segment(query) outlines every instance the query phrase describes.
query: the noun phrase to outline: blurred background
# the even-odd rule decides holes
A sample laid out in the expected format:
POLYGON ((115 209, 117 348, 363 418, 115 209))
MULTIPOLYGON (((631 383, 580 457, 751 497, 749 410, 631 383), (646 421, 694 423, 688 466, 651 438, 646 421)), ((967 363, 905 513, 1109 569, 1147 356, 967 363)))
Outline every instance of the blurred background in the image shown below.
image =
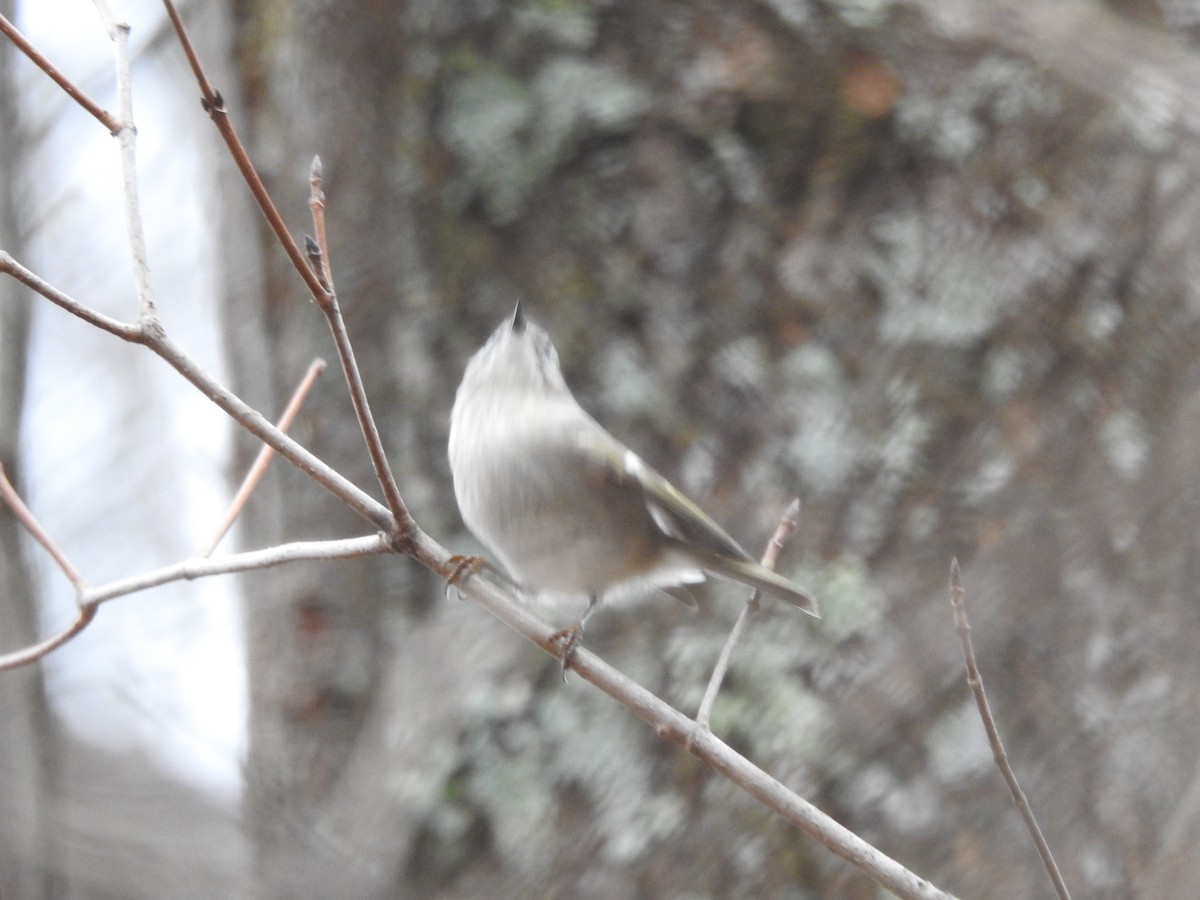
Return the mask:
MULTIPOLYGON (((309 232, 307 172, 314 153, 323 159, 334 279, 403 495, 425 530, 457 551, 475 551, 452 502, 445 453, 449 408, 466 359, 517 300, 554 335, 568 380, 585 407, 756 551, 797 494, 803 519, 780 568, 822 597, 820 623, 769 603, 744 638, 714 715, 714 730, 754 761, 918 874, 963 897, 1051 897, 1050 887, 995 767, 967 689, 945 585, 951 555, 961 559, 979 659, 1011 760, 1077 897, 1193 897, 1200 830, 1200 566, 1195 531, 1200 493, 1200 253, 1200 6, 1181 0, 1035 3, 1030 0, 692 0, 688 2, 423 0, 349 4, 243 1, 181 5, 199 52, 294 234, 309 232)), ((0 675, 0 898, 331 897, 879 897, 872 884, 575 677, 562 686, 556 663, 405 559, 288 567, 158 590, 106 604, 93 628, 37 666, 0 675)), ((6 279, 0 282, 0 459, 37 515, 93 584, 176 561, 203 545, 258 447, 153 356, 90 329, 6 279)), ((326 330, 218 145, 159 5, 129 0, 115 9, 132 28, 140 176, 159 308, 169 333, 272 419, 313 358, 334 355, 326 330)), ((114 140, 4 43, 0 44, 0 245, 75 298, 123 319, 135 316, 114 140)), ((689 714, 744 597, 717 585, 696 614, 654 598, 597 616, 588 647, 689 714)), ((0 653, 26 645, 71 620, 72 593, 5 509, 0 512, 0 653)), ((297 472, 278 462, 223 549, 363 534, 372 530, 297 472)), ((102 106, 116 109, 109 40, 83 0, 0 1, 0 9, 102 106)), ((310 398, 292 434, 358 484, 377 493, 342 381, 331 369, 310 398)))

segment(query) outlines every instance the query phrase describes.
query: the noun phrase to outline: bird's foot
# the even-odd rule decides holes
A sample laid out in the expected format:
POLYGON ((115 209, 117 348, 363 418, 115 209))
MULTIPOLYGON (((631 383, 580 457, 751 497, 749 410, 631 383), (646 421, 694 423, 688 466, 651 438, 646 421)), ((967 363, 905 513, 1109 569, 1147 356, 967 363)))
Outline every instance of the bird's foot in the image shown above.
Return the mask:
POLYGON ((450 590, 465 576, 476 574, 484 569, 487 565, 487 561, 481 556, 476 555, 466 556, 455 554, 450 557, 453 568, 447 578, 445 596, 448 600, 450 590))
POLYGON ((549 640, 554 644, 562 644, 559 657, 561 663, 562 677, 565 684, 566 674, 571 665, 573 659, 582 639, 583 633, 583 622, 579 621, 554 633, 549 640))

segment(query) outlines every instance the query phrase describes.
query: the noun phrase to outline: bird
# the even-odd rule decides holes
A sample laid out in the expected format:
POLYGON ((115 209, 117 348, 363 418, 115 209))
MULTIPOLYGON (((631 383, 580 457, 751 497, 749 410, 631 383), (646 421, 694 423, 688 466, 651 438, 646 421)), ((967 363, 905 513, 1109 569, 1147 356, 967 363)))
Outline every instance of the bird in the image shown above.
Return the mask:
POLYGON ((511 316, 501 323, 469 361, 455 396, 450 419, 448 454, 457 505, 466 526, 498 560, 521 591, 535 595, 586 596, 588 605, 580 620, 556 633, 564 677, 587 623, 606 595, 628 587, 652 586, 694 607, 687 585, 711 575, 772 594, 819 618, 818 602, 810 592, 757 562, 709 515, 606 430, 580 406, 563 377, 557 353, 547 332, 525 315, 518 303, 511 316))

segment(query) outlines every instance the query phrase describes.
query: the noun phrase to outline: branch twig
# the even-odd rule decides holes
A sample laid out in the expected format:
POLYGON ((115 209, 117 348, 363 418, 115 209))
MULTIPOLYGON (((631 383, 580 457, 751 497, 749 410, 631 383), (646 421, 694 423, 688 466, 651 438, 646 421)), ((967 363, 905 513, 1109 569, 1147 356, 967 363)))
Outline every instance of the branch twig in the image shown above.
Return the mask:
POLYGON ((222 96, 209 83, 174 3, 169 0, 163 0, 166 10, 200 87, 202 106, 216 126, 242 176, 274 234, 316 302, 323 303, 327 293, 305 261, 305 257, 295 242, 249 157, 228 116, 222 96))
POLYGON ((89 588, 87 582, 64 553, 40 524, 30 509, 25 504, 8 478, 2 464, 0 464, 0 496, 9 506, 20 523, 46 550, 76 589, 77 594, 81 594, 89 588))
MULTIPOLYGON (((744 631, 749 619, 760 607, 759 594, 756 589, 742 609, 722 649, 699 708, 696 718, 697 723, 702 729, 709 730, 711 713, 718 692, 725 676, 734 649, 744 631)), ((795 530, 799 520, 800 505, 799 498, 794 498, 783 515, 762 556, 761 563, 767 569, 774 570, 783 547, 795 530)))
POLYGON ((331 259, 327 237, 325 210, 325 196, 323 190, 323 167, 319 156, 314 156, 310 169, 310 199, 309 204, 314 226, 315 241, 322 260, 321 269, 318 274, 323 280, 323 284, 332 294, 334 290, 330 264, 331 259))
POLYGON ((144 345, 165 361, 240 425, 265 443, 364 518, 380 529, 390 534, 395 532, 395 520, 387 509, 294 440, 274 427, 269 421, 214 378, 166 335, 156 324, 145 328, 120 322, 103 315, 68 296, 23 266, 4 251, 0 250, 0 272, 6 272, 67 311, 127 341, 144 345))
MULTIPOLYGON (((202 97, 202 104, 224 140, 238 168, 277 239, 311 293, 312 298, 326 316, 351 394, 352 401, 376 475, 394 520, 394 533, 401 542, 416 526, 403 501, 387 460, 374 418, 370 413, 368 400, 341 313, 331 286, 323 285, 322 273, 314 270, 291 235, 248 155, 229 117, 222 97, 210 84, 172 0, 162 0, 196 78, 202 97)), ((323 260, 323 271, 329 271, 327 255, 323 260)))
POLYGON ((985 693, 982 677, 977 665, 970 633, 971 629, 967 615, 964 590, 957 558, 952 558, 950 573, 950 597, 966 667, 968 684, 976 702, 996 764, 1004 778, 1015 804, 1023 819, 1058 895, 1063 900, 1069 900, 1069 893, 1048 845, 1034 816, 1032 810, 1009 762, 985 693))
POLYGON ((110 317, 75 300, 50 284, 22 265, 5 250, 0 249, 0 271, 7 274, 73 315, 90 324, 125 341, 133 343, 143 343, 142 331, 138 326, 129 324, 110 317))
POLYGON ((362 537, 321 541, 292 542, 264 549, 244 552, 212 559, 196 557, 135 576, 115 581, 88 589, 84 595, 85 603, 98 605, 121 596, 132 594, 171 582, 263 569, 301 560, 325 560, 354 558, 391 552, 392 548, 384 535, 377 533, 362 537))
POLYGON ((0 656, 0 671, 17 668, 39 660, 71 640, 86 628, 94 618, 98 609, 97 605, 87 605, 79 608, 77 618, 63 631, 40 643, 9 654, 0 656))
MULTIPOLYGON (((200 557, 210 557, 240 514, 250 496, 261 480, 275 452, 269 445, 264 444, 235 495, 225 517, 209 542, 201 552, 200 557)), ((325 360, 317 359, 310 366, 291 398, 276 426, 281 433, 286 433, 292 424, 315 380, 326 368, 325 360)))
POLYGON ((80 592, 78 618, 60 633, 38 644, 0 656, 0 671, 16 668, 36 661, 70 641, 90 624, 101 604, 113 599, 177 581, 263 569, 301 560, 323 560, 344 559, 395 552, 388 537, 381 533, 363 537, 315 542, 295 542, 214 559, 194 558, 138 575, 90 588, 85 586, 80 592))
POLYGON ((92 0, 114 45, 119 111, 121 126, 116 134, 120 150, 127 232, 132 260, 132 270, 139 306, 139 322, 147 328, 157 321, 153 290, 150 276, 136 165, 136 129, 133 124, 132 81, 128 43, 130 28, 127 24, 116 21, 104 0, 92 0))
POLYGON ((310 171, 310 204, 320 257, 320 267, 315 274, 325 287, 323 295, 318 298, 318 305, 325 316, 336 346, 355 412, 377 480, 384 494, 387 504, 395 519, 398 539, 403 540, 416 525, 402 500, 397 482, 391 470, 378 428, 370 410, 369 401, 333 285, 332 268, 325 236, 324 199, 320 161, 316 157, 310 171))
POLYGON ((0 14, 0 33, 4 34, 13 44, 54 81, 73 100, 96 119, 115 137, 122 128, 122 122, 94 101, 46 58, 41 52, 37 50, 9 20, 0 14))

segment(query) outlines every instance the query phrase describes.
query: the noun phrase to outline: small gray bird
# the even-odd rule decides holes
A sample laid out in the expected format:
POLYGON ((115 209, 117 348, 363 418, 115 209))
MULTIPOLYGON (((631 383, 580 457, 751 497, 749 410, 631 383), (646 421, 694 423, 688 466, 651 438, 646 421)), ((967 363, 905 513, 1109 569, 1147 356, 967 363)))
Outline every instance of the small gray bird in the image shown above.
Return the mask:
POLYGON ((683 585, 703 580, 704 572, 776 595, 818 617, 817 601, 803 588, 756 563, 723 529, 672 485, 619 442, 581 408, 564 381, 556 352, 546 332, 524 316, 518 306, 511 318, 500 325, 469 361, 453 405, 448 450, 456 497, 464 522, 480 541, 496 555, 520 588, 535 594, 587 596, 590 602, 581 620, 560 633, 564 674, 589 617, 607 592, 630 585, 654 586, 694 606, 683 585))

